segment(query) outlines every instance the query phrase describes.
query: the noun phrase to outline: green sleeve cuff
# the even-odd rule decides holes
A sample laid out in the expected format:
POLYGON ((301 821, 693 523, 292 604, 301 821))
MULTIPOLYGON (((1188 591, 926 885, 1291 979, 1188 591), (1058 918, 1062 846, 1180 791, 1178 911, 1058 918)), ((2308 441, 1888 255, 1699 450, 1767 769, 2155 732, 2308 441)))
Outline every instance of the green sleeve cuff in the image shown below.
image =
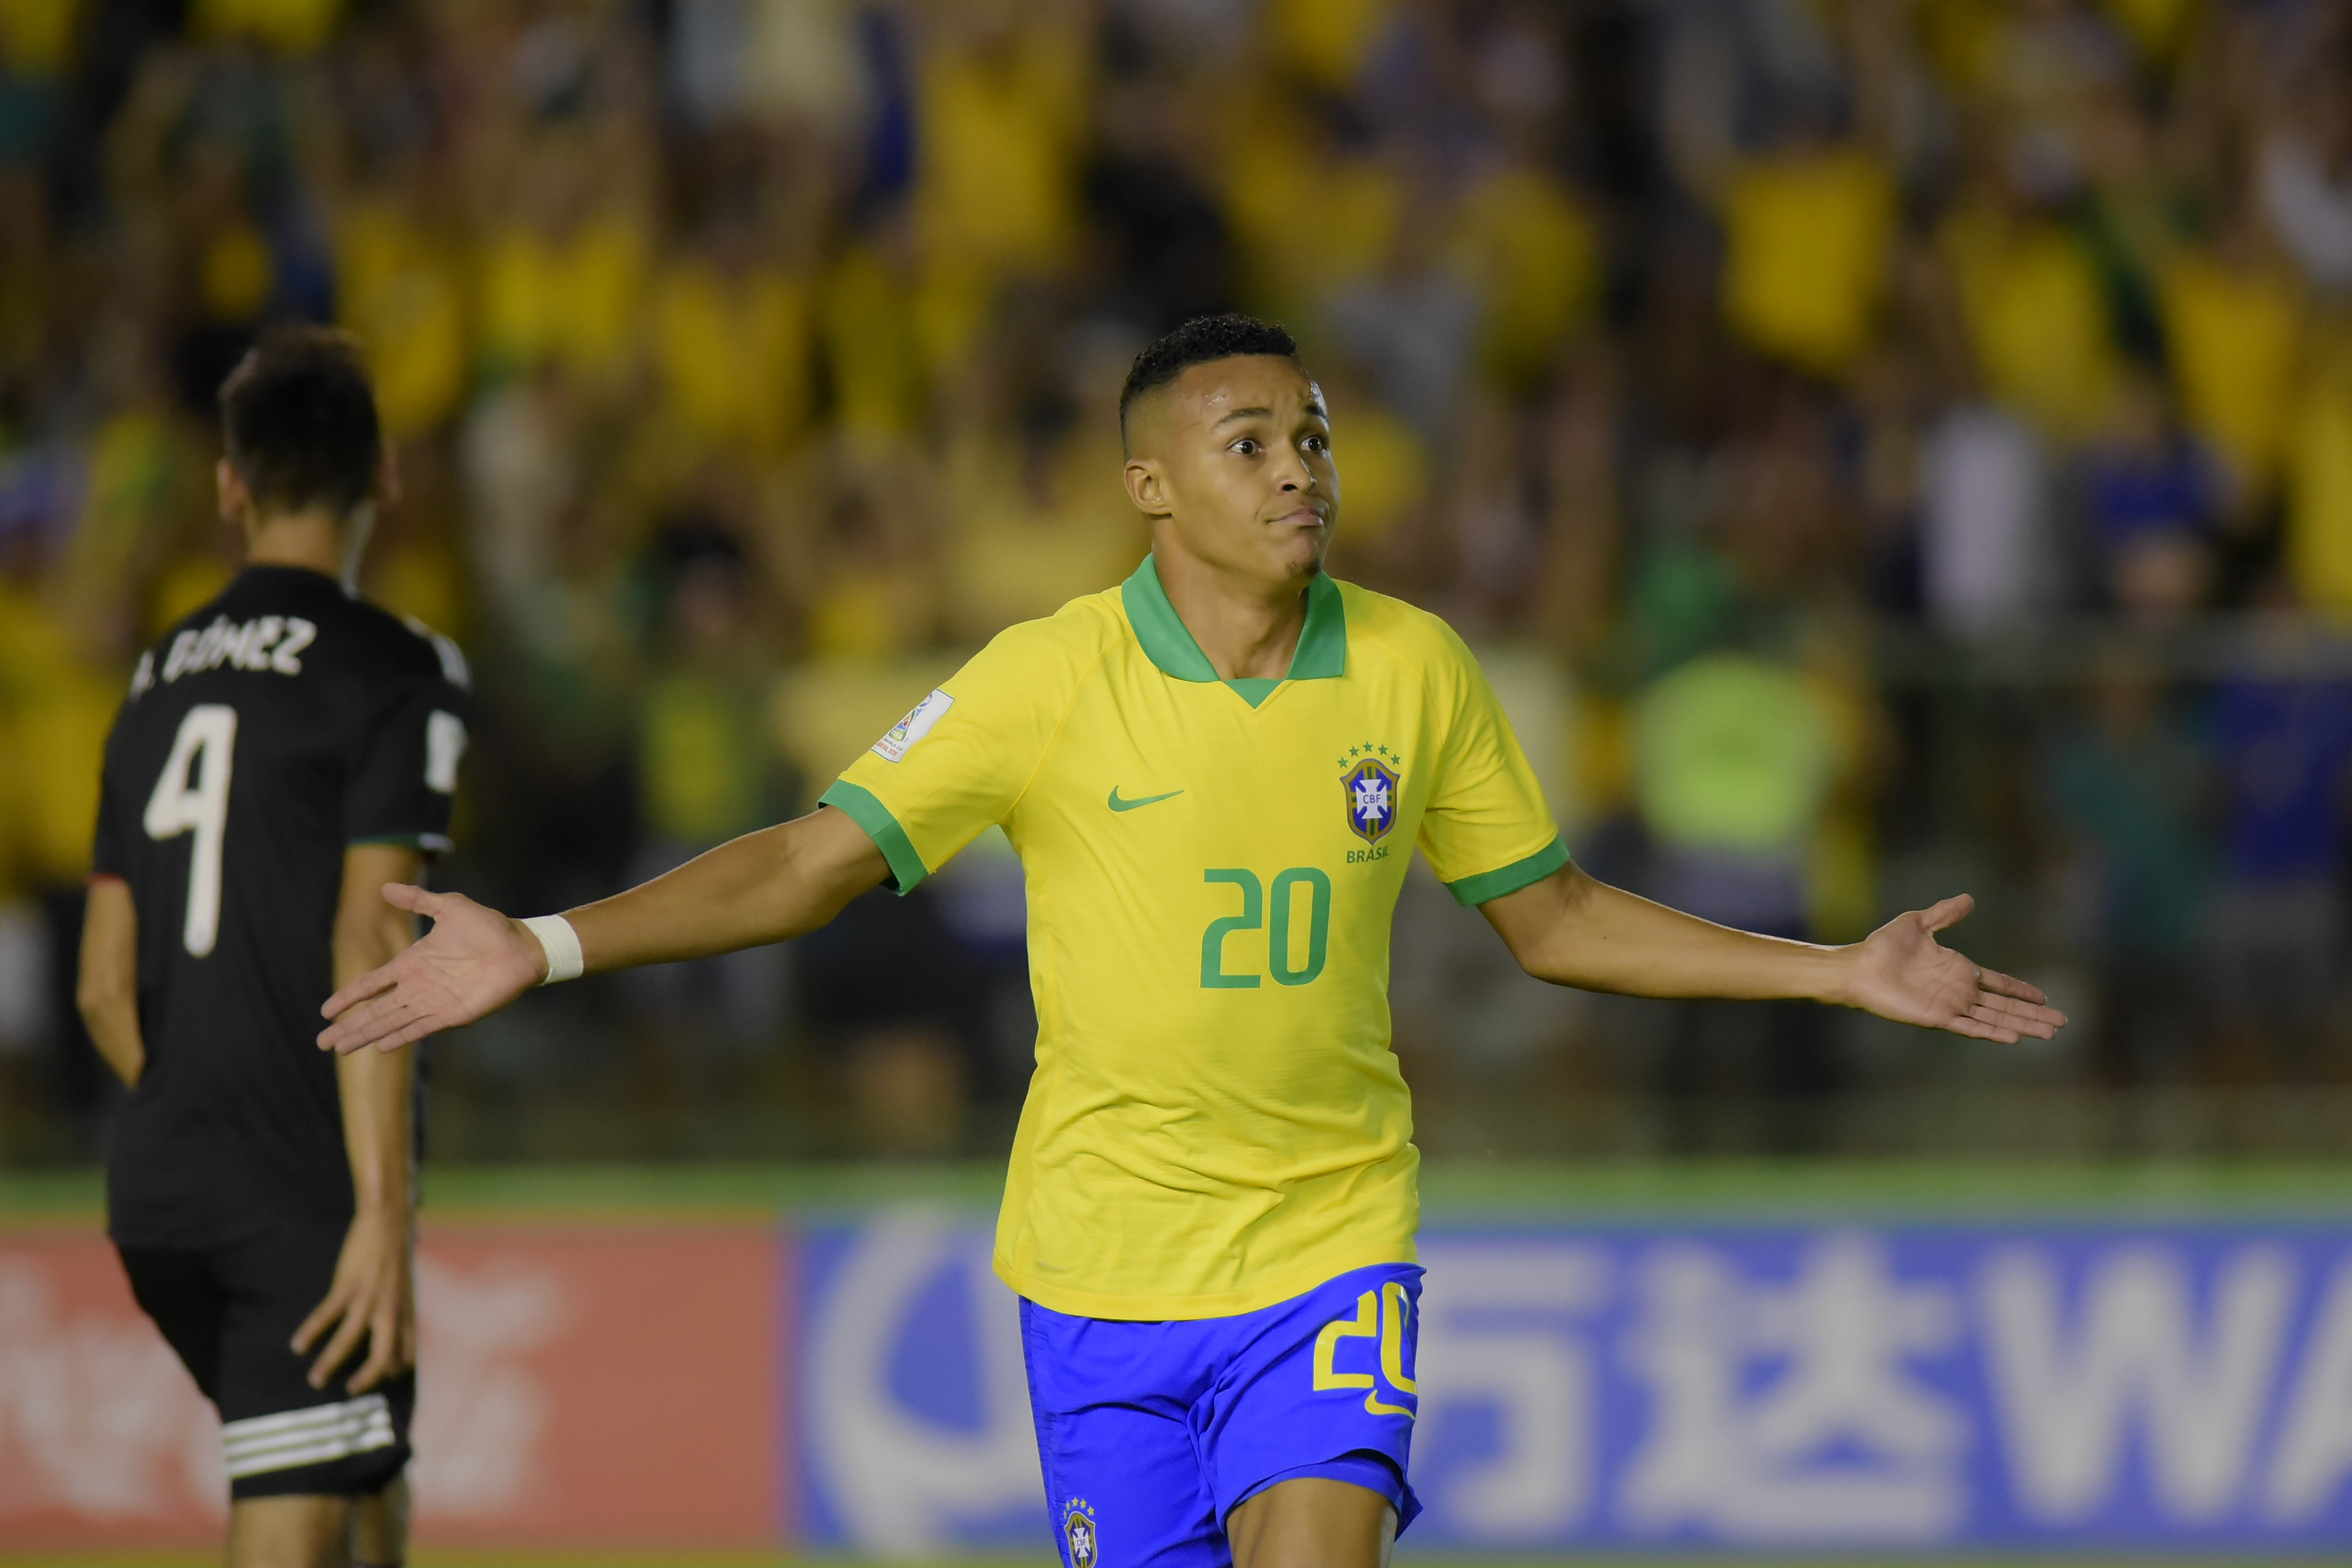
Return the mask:
POLYGON ((428 832, 409 832, 361 837, 349 841, 347 847, 375 846, 406 847, 427 853, 446 853, 452 848, 452 841, 446 834, 428 832))
POLYGON ((818 804, 842 810, 866 834, 882 852, 890 869, 893 891, 904 896, 929 874, 901 826, 878 798, 860 785, 841 778, 824 793, 818 804))
POLYGON ((1519 889, 1549 877, 1569 864, 1571 857, 1557 836, 1546 847, 1513 864, 1447 884, 1448 890, 1459 904, 1472 908, 1519 889))

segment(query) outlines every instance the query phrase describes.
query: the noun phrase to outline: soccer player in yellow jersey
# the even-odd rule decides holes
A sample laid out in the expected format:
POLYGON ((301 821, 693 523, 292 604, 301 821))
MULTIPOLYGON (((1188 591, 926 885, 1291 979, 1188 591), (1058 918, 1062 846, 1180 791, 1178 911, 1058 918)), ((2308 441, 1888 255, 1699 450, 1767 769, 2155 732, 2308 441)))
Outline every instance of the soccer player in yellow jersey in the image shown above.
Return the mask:
POLYGON ((1329 417, 1286 332, 1242 317, 1193 321, 1140 354, 1121 399, 1129 495, 1151 521, 1153 553, 1128 582, 1003 633, 854 763, 810 816, 737 839, 652 882, 565 914, 517 921, 457 896, 390 886, 387 900, 436 920, 425 940, 329 1000, 322 1047, 389 1048, 486 1015, 533 984, 627 965, 696 958, 810 932, 877 882, 910 889, 991 825, 1002 825, 1024 862, 1039 1041, 999 1225, 995 1267, 1018 1294, 1048 1500, 1069 1568, 1375 1568, 1417 1509, 1405 1476, 1414 1399, 1416 1153, 1386 1007, 1390 922, 1414 846, 1462 902, 1479 907, 1528 973, 1560 984, 1659 997, 1812 998, 1987 1039, 2047 1037, 2064 1021, 2032 985, 1979 968, 1935 940, 1971 908, 1965 896, 1901 917, 1853 947, 1817 947, 1722 929, 1595 882, 1571 864, 1509 725, 1465 646, 1435 616, 1323 574, 1341 500, 1329 417))

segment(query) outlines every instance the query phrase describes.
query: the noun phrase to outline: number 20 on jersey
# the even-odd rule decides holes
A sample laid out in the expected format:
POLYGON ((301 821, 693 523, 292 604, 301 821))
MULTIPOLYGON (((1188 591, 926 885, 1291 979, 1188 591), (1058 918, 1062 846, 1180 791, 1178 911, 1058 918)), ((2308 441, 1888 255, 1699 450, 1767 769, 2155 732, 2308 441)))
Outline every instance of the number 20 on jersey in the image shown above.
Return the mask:
POLYGON ((1265 977, 1257 972, 1227 970, 1225 948, 1228 939, 1239 932, 1266 931, 1267 970, 1277 985, 1294 986, 1310 984, 1323 973, 1327 959, 1332 890, 1329 875, 1313 867, 1283 869, 1267 885, 1249 869, 1234 868, 1206 869, 1203 880, 1210 884, 1229 884, 1241 892, 1240 911, 1211 921, 1203 933, 1201 952, 1201 985, 1212 989, 1255 989, 1265 977), (1299 904, 1303 893, 1305 904, 1303 954, 1300 951, 1299 904))

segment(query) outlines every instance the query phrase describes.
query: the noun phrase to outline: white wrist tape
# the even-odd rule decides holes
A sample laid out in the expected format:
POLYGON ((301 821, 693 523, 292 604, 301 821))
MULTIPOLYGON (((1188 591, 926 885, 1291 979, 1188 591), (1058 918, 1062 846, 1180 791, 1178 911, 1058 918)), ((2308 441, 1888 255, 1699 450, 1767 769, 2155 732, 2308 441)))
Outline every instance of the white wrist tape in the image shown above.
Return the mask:
POLYGON ((583 950, 576 931, 567 920, 558 914, 528 918, 520 922, 538 940, 547 959, 548 970, 542 984, 553 984, 578 978, 585 970, 583 950))

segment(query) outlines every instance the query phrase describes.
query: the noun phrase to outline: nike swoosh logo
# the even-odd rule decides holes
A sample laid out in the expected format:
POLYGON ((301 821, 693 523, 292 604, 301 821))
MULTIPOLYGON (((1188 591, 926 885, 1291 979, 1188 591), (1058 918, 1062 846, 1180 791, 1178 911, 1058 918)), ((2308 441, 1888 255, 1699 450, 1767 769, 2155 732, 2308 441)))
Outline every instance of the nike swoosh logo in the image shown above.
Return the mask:
POLYGON ((1115 784, 1109 795, 1108 804, 1112 812, 1126 812, 1169 799, 1185 793, 1181 789, 1147 797, 1132 799, 1123 799, 1115 784))

